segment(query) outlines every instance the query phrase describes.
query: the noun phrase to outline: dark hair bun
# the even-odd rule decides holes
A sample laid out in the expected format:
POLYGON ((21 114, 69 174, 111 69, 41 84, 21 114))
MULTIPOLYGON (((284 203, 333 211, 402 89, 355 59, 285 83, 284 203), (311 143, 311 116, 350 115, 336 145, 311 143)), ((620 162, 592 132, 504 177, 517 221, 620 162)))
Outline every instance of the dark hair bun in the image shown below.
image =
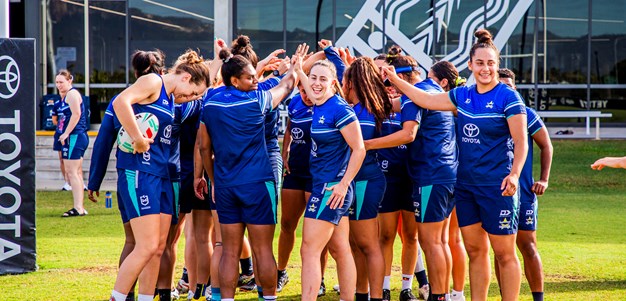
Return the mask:
POLYGON ((488 30, 484 29, 480 29, 476 31, 474 35, 477 39, 477 43, 484 43, 489 44, 493 43, 492 36, 492 35, 488 30))
POLYGON ((225 60, 231 57, 232 57, 232 53, 227 49, 222 49, 219 53, 219 57, 221 60, 225 60))
POLYGON ((397 45, 393 45, 388 51, 388 55, 393 56, 395 56, 402 55, 403 51, 401 47, 397 45))
POLYGON ((233 48, 245 48, 251 45, 249 36, 243 35, 239 35, 236 39, 233 44, 233 48))

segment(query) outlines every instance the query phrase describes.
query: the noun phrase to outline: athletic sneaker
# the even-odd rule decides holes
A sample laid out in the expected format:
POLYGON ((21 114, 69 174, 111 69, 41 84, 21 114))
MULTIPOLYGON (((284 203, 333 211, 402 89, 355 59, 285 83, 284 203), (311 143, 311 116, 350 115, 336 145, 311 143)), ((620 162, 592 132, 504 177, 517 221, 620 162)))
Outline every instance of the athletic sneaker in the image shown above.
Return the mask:
POLYGON ((171 300, 178 300, 180 297, 180 295, 177 289, 175 288, 173 288, 171 292, 171 300))
POLYGON ((189 289, 189 284, 182 279, 180 279, 177 284, 176 287, 176 288, 180 294, 184 294, 188 293, 189 289))
POLYGON ((286 270, 284 271, 278 271, 277 287, 276 290, 277 292, 281 292, 286 284, 289 282, 289 278, 286 270))
POLYGON ((464 296, 465 295, 460 295, 456 296, 450 295, 450 300, 453 301, 466 301, 466 300, 464 296))
POLYGON ((340 291, 340 287, 339 284, 337 284, 333 286, 333 290, 337 292, 339 295, 340 291))
POLYGON ((418 293, 421 299, 422 298, 424 300, 428 300, 430 293, 430 288, 428 284, 426 284, 424 285, 418 289, 418 293))
POLYGON ((64 185, 63 185, 61 190, 64 191, 71 191, 72 188, 71 187, 69 183, 65 182, 64 185))
POLYGON ((390 301, 391 299, 391 294, 389 289, 383 289, 382 296, 382 300, 385 301, 390 301))
POLYGON ((319 290, 318 293, 317 297, 320 297, 325 295, 326 293, 326 289, 325 284, 326 283, 322 282, 319 290))
POLYGON ((88 189, 86 185, 84 183, 84 191, 88 191, 88 189))
POLYGON ((193 298, 190 300, 195 301, 206 301, 211 300, 206 298, 208 297, 204 296, 201 296, 201 297, 197 299, 193 298))
POLYGON ((401 291, 399 300, 402 301, 416 301, 419 299, 411 292, 413 291, 409 288, 408 288, 401 291))
POLYGON ((256 289, 256 284, 254 274, 248 275, 240 274, 240 276, 238 282, 237 287, 239 287, 240 291, 251 291, 256 289))

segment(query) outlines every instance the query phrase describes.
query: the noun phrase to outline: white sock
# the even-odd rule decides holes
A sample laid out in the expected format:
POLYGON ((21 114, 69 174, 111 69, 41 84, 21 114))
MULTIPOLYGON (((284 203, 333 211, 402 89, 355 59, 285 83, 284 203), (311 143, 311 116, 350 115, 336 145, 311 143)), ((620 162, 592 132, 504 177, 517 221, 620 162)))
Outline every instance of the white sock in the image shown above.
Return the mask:
POLYGON ((450 295, 451 298, 450 299, 454 301, 455 300, 463 300, 464 296, 464 292, 462 291, 456 291, 453 289, 450 295))
POLYGON ((390 289, 390 276, 384 276, 383 289, 391 290, 390 289))
POLYGON ((223 298, 220 300, 225 301, 234 301, 234 298, 223 298))
POLYGON ((450 295, 451 294, 447 293, 445 295, 445 300, 447 301, 451 301, 450 295))
POLYGON ((127 296, 126 294, 123 294, 114 290, 113 290, 111 294, 111 298, 112 297, 117 301, 125 301, 125 300, 127 296))
POLYGON ((137 301, 153 301, 154 297, 155 296, 151 295, 139 294, 138 297, 137 301))
POLYGON ((263 299, 267 301, 275 301, 277 298, 277 296, 263 296, 263 299))
POLYGON ((414 272, 417 273, 422 271, 426 269, 425 268, 423 262, 421 249, 418 246, 418 254, 417 261, 414 272))
POLYGON ((412 274, 408 275, 406 274, 402 274, 402 290, 409 289, 410 289, 412 284, 413 276, 412 274))

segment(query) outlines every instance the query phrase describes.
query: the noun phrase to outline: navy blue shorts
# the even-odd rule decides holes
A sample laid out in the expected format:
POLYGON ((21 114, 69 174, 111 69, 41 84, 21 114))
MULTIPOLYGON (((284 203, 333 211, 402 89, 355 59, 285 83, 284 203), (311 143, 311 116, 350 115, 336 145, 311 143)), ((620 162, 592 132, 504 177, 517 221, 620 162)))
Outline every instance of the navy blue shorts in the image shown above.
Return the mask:
POLYGON ((312 179, 310 176, 306 177, 307 176, 301 176, 290 174, 286 174, 283 179, 282 188, 284 189, 301 190, 307 192, 312 192, 312 179))
POLYGON ((283 164, 282 154, 278 151, 269 151, 268 155, 273 172, 277 189, 281 189, 280 188, 282 184, 283 164))
POLYGON ((507 235, 514 234, 518 231, 519 205, 519 190, 514 196, 502 197, 502 192, 499 185, 495 186, 469 186, 457 184, 455 188, 455 194, 458 222, 460 227, 472 225, 481 222, 483 228, 487 233, 497 235, 507 235))
POLYGON ((530 231, 537 231, 537 216, 538 204, 536 196, 534 202, 528 202, 524 201, 520 202, 520 215, 519 230, 530 231))
POLYGON ((208 188, 209 193, 204 195, 205 199, 203 200, 198 199, 195 195, 193 184, 194 179, 193 174, 187 176, 183 176, 181 180, 181 184, 179 196, 179 212, 185 214, 189 213, 193 210, 211 210, 211 204, 213 204, 211 197, 211 187, 208 188))
POLYGON ((401 210, 412 212, 414 211, 412 197, 412 191, 413 189, 412 184, 409 178, 387 177, 386 178, 387 184, 382 202, 380 204, 378 211, 380 213, 389 213, 401 210))
POLYGON ((384 175, 381 175, 372 179, 360 181, 355 181, 355 200, 349 210, 349 216, 350 220, 365 220, 375 218, 378 216, 378 210, 384 196, 386 188, 386 181, 384 175))
POLYGON ((63 146, 62 145, 59 140, 59 138, 61 134, 55 131, 53 138, 54 139, 53 144, 53 150, 56 151, 62 151, 63 146))
POLYGON ((265 181, 224 188, 215 187, 215 195, 217 211, 220 224, 235 224, 240 223, 260 225, 273 225, 277 223, 277 197, 276 185, 274 181, 265 181))
POLYGON ((437 184, 425 186, 420 186, 416 183, 414 183, 413 190, 413 201, 415 217, 416 221, 421 223, 440 222, 449 217, 451 212, 454 207, 454 184, 437 184))
POLYGON ((65 144, 62 148, 62 158, 68 160, 77 160, 82 158, 89 144, 89 140, 87 134, 85 132, 77 134, 72 134, 65 140, 65 144))
POLYGON ((333 191, 326 190, 326 187, 330 187, 340 183, 338 182, 334 182, 314 184, 310 198, 307 203, 304 214, 305 218, 310 218, 320 220, 327 221, 337 226, 343 216, 347 216, 354 198, 354 183, 351 183, 348 188, 344 201, 343 206, 335 209, 332 209, 326 205, 333 191))
POLYGON ((138 217, 153 214, 160 214, 160 213, 172 215, 174 212, 173 203, 174 205, 174 195, 172 182, 168 179, 159 177, 148 173, 132 170, 118 169, 118 182, 117 187, 118 203, 121 211, 123 210, 126 215, 122 214, 122 221, 129 220, 138 217))

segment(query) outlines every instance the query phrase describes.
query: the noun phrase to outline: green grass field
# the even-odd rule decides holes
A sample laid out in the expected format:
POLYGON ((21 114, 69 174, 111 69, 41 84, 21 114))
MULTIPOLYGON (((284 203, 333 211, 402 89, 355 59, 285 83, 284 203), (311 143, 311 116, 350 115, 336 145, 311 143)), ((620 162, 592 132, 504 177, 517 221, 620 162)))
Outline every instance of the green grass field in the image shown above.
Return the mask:
MULTIPOLYGON (((554 141, 555 151, 552 175, 548 191, 540 200, 538 241, 546 276, 545 300, 626 300, 626 170, 615 170, 593 171, 588 167, 597 157, 626 155, 626 141, 554 141)), ((116 276, 118 258, 123 242, 123 231, 117 209, 105 209, 103 201, 95 205, 86 203, 90 216, 64 219, 59 216, 69 207, 71 196, 70 192, 38 192, 37 197, 37 246, 39 271, 33 273, 0 277, 0 300, 107 300, 116 276)), ((282 300, 298 300, 300 288, 300 260, 297 246, 288 269, 291 281, 279 296, 282 300)), ((326 284, 330 291, 322 300, 338 300, 337 295, 330 289, 336 282, 334 263, 331 259, 326 275, 326 284)), ((398 299, 400 285, 399 256, 397 256, 392 278, 392 299, 398 299)), ((524 278, 520 300, 532 300, 527 284, 524 278)), ((489 300, 499 300, 497 287, 493 276, 489 300)), ((240 300, 256 300, 254 293, 237 295, 240 300)), ((179 261, 176 271, 180 273, 183 265, 179 261)), ((181 255, 185 241, 180 242, 179 251, 181 255)), ((395 254, 399 254, 400 245, 397 241, 395 254)), ((469 286, 466 286, 466 296, 469 296, 469 286)))

